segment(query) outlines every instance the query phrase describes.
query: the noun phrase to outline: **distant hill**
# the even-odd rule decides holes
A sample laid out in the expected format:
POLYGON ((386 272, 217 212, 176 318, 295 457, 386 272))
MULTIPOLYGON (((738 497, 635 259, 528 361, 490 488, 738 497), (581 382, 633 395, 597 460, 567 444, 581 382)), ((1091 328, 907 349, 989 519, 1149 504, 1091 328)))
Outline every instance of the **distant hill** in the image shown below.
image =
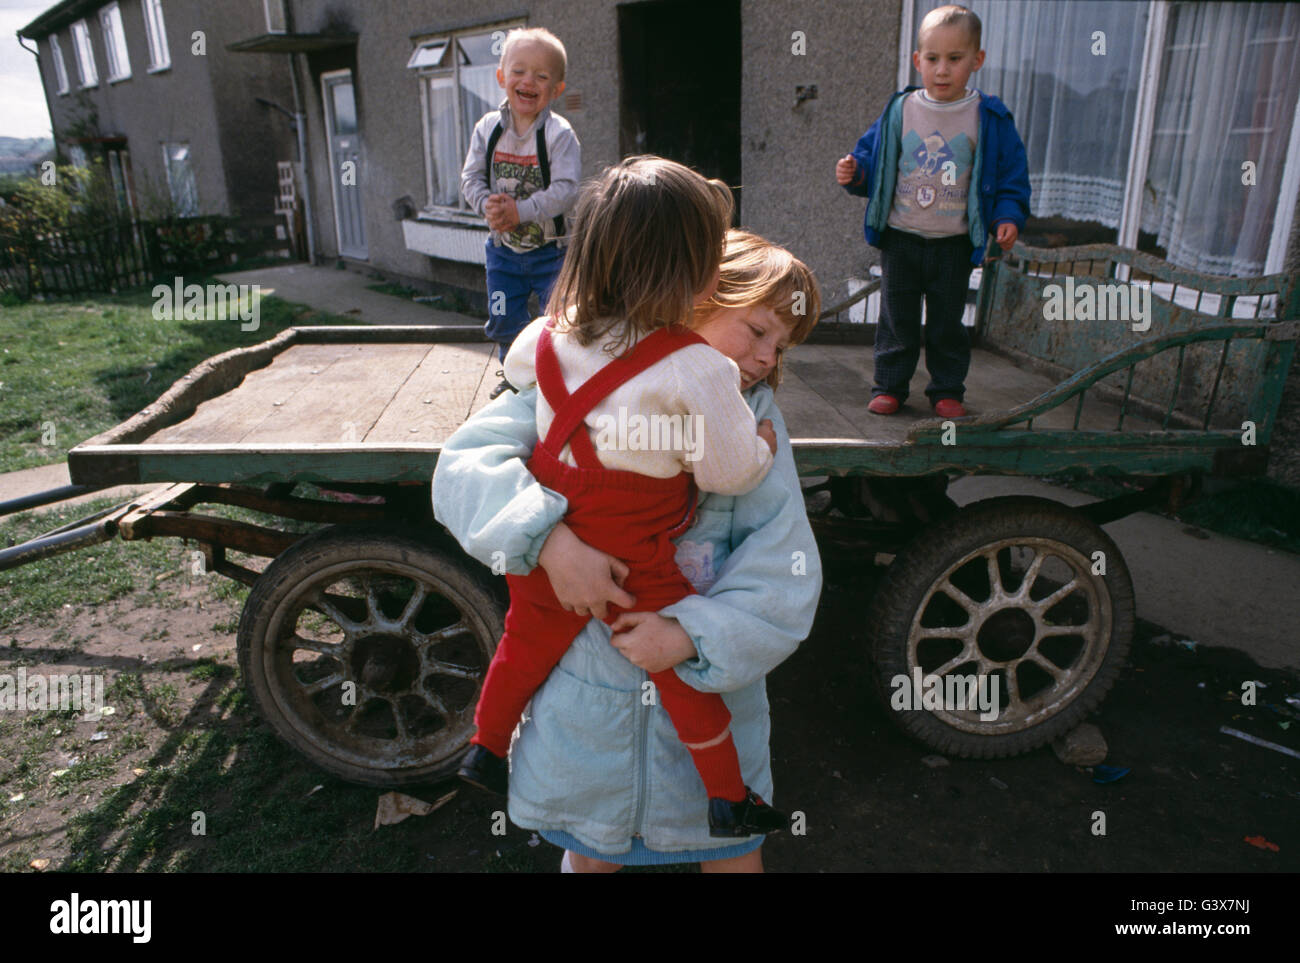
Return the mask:
POLYGON ((52 138, 17 138, 0 136, 0 173, 26 173, 47 154, 54 148, 52 138))

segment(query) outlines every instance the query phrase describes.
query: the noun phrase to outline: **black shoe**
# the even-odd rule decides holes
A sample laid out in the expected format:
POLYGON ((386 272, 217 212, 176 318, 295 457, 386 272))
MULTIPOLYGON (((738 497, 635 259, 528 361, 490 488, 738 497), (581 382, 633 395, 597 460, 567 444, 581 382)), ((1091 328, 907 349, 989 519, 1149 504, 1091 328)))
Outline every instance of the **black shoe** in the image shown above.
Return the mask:
MULTIPOLYGON (((513 391, 517 390, 503 376, 501 381, 492 391, 489 396, 490 400, 494 400, 499 396, 507 391, 513 391)), ((497 373, 498 376, 503 375, 503 372, 499 371, 497 373)))
POLYGON ((474 786, 504 796, 508 791, 508 764, 506 759, 497 756, 481 745, 473 743, 463 759, 457 774, 460 778, 474 786))
POLYGON ((709 798, 709 817, 710 835, 716 837, 735 837, 770 833, 787 828, 789 821, 788 815, 771 807, 746 786, 747 799, 736 802, 717 797, 709 798))

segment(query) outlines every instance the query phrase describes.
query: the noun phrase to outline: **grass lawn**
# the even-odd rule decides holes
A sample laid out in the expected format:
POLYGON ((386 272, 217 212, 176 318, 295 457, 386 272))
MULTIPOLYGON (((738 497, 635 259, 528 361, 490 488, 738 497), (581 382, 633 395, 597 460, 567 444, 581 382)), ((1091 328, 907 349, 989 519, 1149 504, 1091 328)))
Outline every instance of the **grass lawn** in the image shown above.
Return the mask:
POLYGON ((147 289, 130 293, 0 307, 0 473, 66 460, 69 448, 129 418, 164 393, 178 378, 212 355, 268 340, 288 326, 308 324, 355 324, 353 319, 322 313, 272 297, 261 298, 258 330, 242 331, 240 320, 156 320, 152 311, 154 300, 147 289))

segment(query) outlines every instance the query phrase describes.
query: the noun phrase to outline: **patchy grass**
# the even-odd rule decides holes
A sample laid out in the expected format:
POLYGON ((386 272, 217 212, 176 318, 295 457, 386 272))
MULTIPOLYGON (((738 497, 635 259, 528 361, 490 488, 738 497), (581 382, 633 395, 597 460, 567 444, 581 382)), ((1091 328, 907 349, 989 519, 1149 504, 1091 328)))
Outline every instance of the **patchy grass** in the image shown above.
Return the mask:
POLYGON ((366 287, 370 290, 407 300, 420 296, 421 292, 413 288, 397 283, 388 282, 369 285, 366 287))
POLYGON ((242 331, 240 320, 156 320, 153 315, 153 298, 148 291, 15 305, 0 309, 0 473, 65 460, 69 448, 129 418, 163 394, 174 382, 205 359, 228 350, 259 343, 296 324, 351 324, 351 319, 323 313, 273 297, 261 298, 257 331, 242 331))
MULTIPOLYGON (((428 306, 436 309, 453 312, 481 320, 487 320, 488 316, 482 311, 474 306, 463 292, 451 286, 443 285, 429 297, 438 297, 435 301, 427 302, 428 306)), ((370 290, 396 297, 409 301, 418 296, 423 296, 424 292, 396 282, 385 282, 366 286, 370 290)))
MULTIPOLYGON (((0 630, 26 624, 49 624, 60 612, 87 605, 99 605, 134 596, 139 603, 164 608, 187 604, 174 600, 178 588, 202 582, 210 585, 212 598, 242 605, 248 590, 241 584, 203 571, 198 564, 202 557, 194 545, 171 538, 127 542, 115 539, 0 573, 0 630)), ((73 506, 34 511, 0 519, 0 545, 15 545, 116 504, 110 499, 98 499, 73 506)), ((200 514, 252 523, 304 535, 321 527, 316 524, 275 517, 232 506, 204 504, 194 508, 200 514)), ((238 615, 223 617, 210 626, 215 634, 233 634, 238 628, 238 615)), ((51 641, 79 648, 86 641, 60 626, 51 641)), ((164 640, 170 636, 169 626, 159 623, 144 640, 164 640)), ((259 569, 264 561, 231 553, 231 558, 259 569)), ((304 497, 311 497, 315 489, 304 485, 304 497)))
MULTIPOLYGON (((99 605, 133 596, 152 605, 168 607, 175 586, 209 578, 215 598, 242 601, 248 589, 225 578, 195 575, 192 553, 197 550, 174 539, 161 539, 126 542, 115 539, 0 573, 0 630, 20 625, 49 624, 59 613, 86 605, 99 605)), ((74 506, 25 513, 0 520, 0 546, 17 544, 116 504, 110 499, 99 499, 74 506)), ((224 506, 206 506, 203 513, 265 522, 265 516, 224 506)), ((61 628, 50 641, 57 643, 78 641, 61 628)), ((166 638, 167 628, 159 625, 153 638, 166 638)))

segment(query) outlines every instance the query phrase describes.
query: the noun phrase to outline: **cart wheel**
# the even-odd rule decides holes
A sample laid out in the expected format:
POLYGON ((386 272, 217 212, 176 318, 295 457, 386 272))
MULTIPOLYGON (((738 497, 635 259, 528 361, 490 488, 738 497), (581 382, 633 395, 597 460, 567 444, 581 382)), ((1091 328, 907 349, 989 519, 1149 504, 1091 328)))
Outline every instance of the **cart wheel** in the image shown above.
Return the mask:
POLYGON ((433 780, 452 774, 473 731, 473 713, 485 674, 503 627, 505 601, 487 571, 463 555, 455 556, 440 537, 415 538, 409 529, 371 526, 327 529, 302 539, 272 562, 254 585, 243 611, 238 632, 239 662, 246 686, 262 716, 285 742, 331 773, 354 783, 386 787, 433 780))
POLYGON ((1099 704, 1116 679, 1129 649, 1134 623, 1134 596, 1129 572, 1115 543, 1096 525, 1068 507, 1046 499, 1015 496, 985 499, 927 528, 898 555, 874 596, 869 621, 876 687, 892 717, 909 734, 937 750, 961 757, 994 758, 1030 751, 1071 729, 1099 704), (984 689, 983 711, 964 682, 971 679, 984 689), (916 669, 920 669, 922 692, 915 692, 916 669))

